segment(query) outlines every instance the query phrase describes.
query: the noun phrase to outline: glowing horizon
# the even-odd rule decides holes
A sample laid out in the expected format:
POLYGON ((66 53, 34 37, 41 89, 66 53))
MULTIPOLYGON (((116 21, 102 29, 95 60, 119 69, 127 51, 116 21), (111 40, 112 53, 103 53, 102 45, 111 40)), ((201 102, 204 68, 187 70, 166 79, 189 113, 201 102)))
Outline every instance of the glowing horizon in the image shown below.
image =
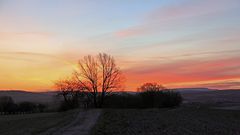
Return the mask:
POLYGON ((20 90, 39 91, 52 90, 54 81, 71 74, 77 62, 77 60, 88 54, 95 55, 100 52, 104 52, 114 56, 118 65, 122 70, 125 75, 126 80, 125 85, 125 90, 134 90, 142 84, 148 82, 156 82, 171 88, 180 87, 202 87, 222 89, 240 89, 240 26, 240 2, 237 0, 202 0, 196 1, 186 0, 150 1, 146 2, 134 1, 82 1, 72 0, 70 1, 58 0, 49 1, 45 0, 38 0, 34 1, 28 0, 2 0, 0 6, 0 90, 20 90))

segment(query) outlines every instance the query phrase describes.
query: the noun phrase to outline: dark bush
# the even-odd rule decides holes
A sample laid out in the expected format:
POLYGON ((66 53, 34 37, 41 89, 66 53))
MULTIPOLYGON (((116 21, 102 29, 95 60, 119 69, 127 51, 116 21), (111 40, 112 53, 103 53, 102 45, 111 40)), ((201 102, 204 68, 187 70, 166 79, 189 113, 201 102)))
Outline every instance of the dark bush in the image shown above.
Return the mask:
POLYGON ((142 100, 142 107, 146 108, 161 107, 172 107, 179 106, 182 102, 182 98, 180 94, 180 93, 169 90, 161 85, 156 83, 144 83, 139 89, 138 87, 139 94, 142 100))
POLYGON ((134 94, 120 93, 111 95, 106 97, 105 102, 103 107, 106 108, 157 108, 174 107, 179 106, 182 102, 182 98, 179 92, 168 91, 164 90, 166 91, 151 91, 141 92, 134 94))
POLYGON ((159 107, 172 107, 179 106, 182 102, 183 99, 182 98, 181 94, 179 92, 169 91, 165 91, 164 93, 163 91, 163 96, 162 105, 159 107))
POLYGON ((119 93, 117 94, 113 94, 106 97, 103 107, 106 108, 139 108, 141 106, 140 101, 141 101, 140 97, 134 94, 123 93, 119 93))
POLYGON ((16 105, 11 97, 7 96, 2 96, 4 97, 0 97, 0 112, 13 113, 17 111, 18 110, 18 106, 16 105))
POLYGON ((182 102, 182 96, 177 92, 166 90, 162 91, 148 91, 139 93, 140 96, 142 100, 142 107, 147 108, 160 107, 158 108, 165 107, 172 107, 179 106, 182 102))
POLYGON ((69 102, 62 101, 60 104, 59 109, 58 107, 58 111, 62 112, 63 111, 71 110, 72 109, 77 108, 77 106, 74 106, 68 103, 69 102))
POLYGON ((162 93, 161 92, 151 91, 147 91, 145 92, 141 92, 137 95, 140 96, 141 100, 141 107, 146 108, 152 108, 158 106, 157 104, 161 103, 162 102, 158 100, 160 100, 159 98, 162 93))
POLYGON ((41 104, 41 103, 37 105, 38 112, 45 112, 45 111, 47 107, 47 105, 43 104, 41 104))
POLYGON ((21 112, 28 113, 44 112, 46 110, 47 106, 48 105, 42 104, 43 103, 38 104, 31 102, 22 102, 18 104, 15 104, 12 98, 7 96, 2 96, 4 97, 0 97, 0 112, 3 112, 3 114, 16 114, 20 112, 21 114, 21 112))
POLYGON ((35 103, 29 102, 21 102, 19 105, 19 111, 22 112, 36 112, 37 111, 37 107, 35 103))

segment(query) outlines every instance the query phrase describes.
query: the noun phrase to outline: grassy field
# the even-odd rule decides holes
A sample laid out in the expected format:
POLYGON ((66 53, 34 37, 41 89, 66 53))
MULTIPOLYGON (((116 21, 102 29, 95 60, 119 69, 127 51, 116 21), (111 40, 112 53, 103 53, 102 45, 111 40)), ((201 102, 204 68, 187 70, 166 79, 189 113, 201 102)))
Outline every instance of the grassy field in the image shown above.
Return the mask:
POLYGON ((93 130, 91 135, 160 135, 158 134, 167 135, 240 135, 240 111, 228 110, 221 110, 204 108, 184 107, 174 109, 157 109, 139 110, 135 109, 117 110, 105 110, 93 130))
POLYGON ((54 127, 59 127, 59 128, 69 123, 74 119, 78 112, 77 110, 74 110, 72 111, 60 113, 42 113, 36 114, 16 115, 10 115, 2 116, 0 114, 0 135, 35 135, 47 130, 48 129, 54 127))

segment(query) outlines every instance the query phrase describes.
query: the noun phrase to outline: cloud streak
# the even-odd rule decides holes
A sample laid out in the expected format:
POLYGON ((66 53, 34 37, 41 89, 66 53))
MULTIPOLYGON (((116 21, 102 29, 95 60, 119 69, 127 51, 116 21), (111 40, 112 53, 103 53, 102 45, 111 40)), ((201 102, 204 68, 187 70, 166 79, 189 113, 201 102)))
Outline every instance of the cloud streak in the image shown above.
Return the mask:
POLYGON ((57 56, 49 54, 42 53, 26 52, 0 52, 0 59, 4 59, 5 60, 10 59, 20 61, 18 60, 34 63, 38 63, 44 61, 51 61, 52 64, 56 66, 72 66, 74 70, 75 66, 75 63, 73 63, 69 60, 60 56, 57 56))
POLYGON ((187 60, 173 61, 169 63, 161 64, 152 64, 151 66, 141 65, 141 66, 126 70, 126 75, 127 73, 129 77, 128 81, 136 80, 136 78, 139 82, 143 82, 152 81, 157 82, 165 84, 178 83, 184 83, 195 82, 195 83, 203 81, 221 80, 221 79, 225 80, 226 79, 239 78, 240 76, 240 68, 239 70, 240 65, 239 61, 240 57, 233 57, 235 58, 230 58, 211 60, 187 60))
POLYGON ((200 1, 189 1, 172 5, 161 7, 147 14, 147 16, 143 19, 145 20, 138 25, 117 31, 114 35, 120 38, 125 38, 137 36, 147 35, 155 33, 164 32, 166 32, 166 30, 171 30, 175 31, 180 28, 184 27, 186 30, 187 28, 192 25, 185 25, 189 20, 193 20, 197 21, 201 20, 201 23, 203 20, 208 21, 210 17, 215 17, 220 15, 225 11, 226 11, 238 8, 240 3, 236 0, 225 1, 225 0, 204 0, 200 1))
POLYGON ((236 49, 232 50, 228 50, 212 51, 201 52, 191 53, 187 53, 179 55, 172 56, 160 57, 162 56, 158 57, 154 57, 152 58, 156 59, 171 60, 181 58, 191 57, 198 56, 213 55, 215 55, 224 54, 222 55, 227 54, 232 54, 239 53, 240 51, 240 49, 236 49))
POLYGON ((205 87, 215 89, 240 89, 240 78, 234 78, 230 79, 218 80, 205 81, 191 82, 181 83, 169 84, 169 86, 174 87, 172 88, 183 87, 205 87))

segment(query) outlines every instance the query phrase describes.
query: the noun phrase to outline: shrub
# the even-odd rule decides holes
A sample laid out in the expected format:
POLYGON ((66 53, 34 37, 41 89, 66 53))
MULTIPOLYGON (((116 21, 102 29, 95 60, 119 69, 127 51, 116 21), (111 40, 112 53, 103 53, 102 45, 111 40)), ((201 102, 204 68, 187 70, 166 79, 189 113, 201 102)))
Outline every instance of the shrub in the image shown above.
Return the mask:
POLYGON ((140 103, 140 97, 136 95, 125 93, 116 93, 118 94, 113 94, 106 97, 103 107, 106 108, 139 108, 141 104, 140 103))
POLYGON ((61 101, 60 105, 58 109, 58 111, 62 112, 63 111, 71 110, 72 109, 77 108, 77 106, 72 106, 74 105, 69 104, 69 102, 61 101))
POLYGON ((178 92, 170 91, 167 91, 163 92, 163 98, 162 105, 160 106, 165 107, 172 107, 179 106, 182 102, 183 99, 182 98, 181 94, 178 92))
POLYGON ((0 112, 3 112, 12 113, 17 111, 18 107, 14 102, 12 98, 8 96, 2 96, 4 97, 0 97, 0 112))
POLYGON ((164 90, 166 91, 150 91, 142 92, 135 94, 120 93, 109 95, 111 96, 107 96, 103 107, 106 108, 157 108, 174 107, 179 106, 182 102, 182 98, 179 92, 170 91, 164 90))
POLYGON ((180 93, 168 90, 164 87, 163 86, 156 83, 144 83, 139 89, 138 87, 139 94, 142 100, 142 105, 145 109, 146 108, 152 107, 150 108, 157 107, 172 107, 179 106, 182 102, 182 97, 180 94, 180 93))
POLYGON ((36 112, 37 110, 36 111, 37 107, 36 104, 31 102, 21 102, 19 105, 19 111, 22 112, 36 112))
POLYGON ((148 91, 144 92, 140 92, 139 95, 141 99, 141 107, 146 108, 152 108, 156 106, 156 103, 160 103, 162 102, 158 102, 159 98, 162 93, 163 92, 151 91, 148 91))
POLYGON ((47 106, 48 105, 42 104, 41 103, 37 105, 38 112, 44 112, 46 110, 47 106))
POLYGON ((146 108, 150 108, 159 107, 157 108, 166 107, 172 107, 179 106, 182 102, 182 96, 177 92, 166 90, 162 91, 148 91, 139 93, 140 96, 142 100, 142 107, 146 108))
POLYGON ((19 112, 33 113, 34 112, 44 112, 46 110, 47 106, 48 105, 42 104, 43 103, 38 104, 31 102, 22 102, 18 104, 15 104, 12 98, 8 96, 2 96, 4 97, 0 97, 0 112, 3 112, 3 114, 15 114, 19 112))

